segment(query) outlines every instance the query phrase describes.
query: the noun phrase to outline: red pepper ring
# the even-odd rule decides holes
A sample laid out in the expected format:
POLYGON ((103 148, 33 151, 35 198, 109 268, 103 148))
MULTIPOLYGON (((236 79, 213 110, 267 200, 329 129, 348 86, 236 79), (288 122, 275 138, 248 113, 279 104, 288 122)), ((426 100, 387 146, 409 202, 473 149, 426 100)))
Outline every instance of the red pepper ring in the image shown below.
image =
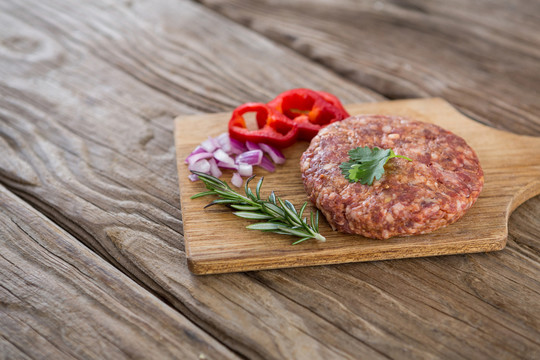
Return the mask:
POLYGON ((326 101, 330 103, 339 109, 343 112, 349 117, 350 116, 345 109, 342 104, 340 100, 334 95, 330 93, 322 91, 317 91, 318 94, 326 101))
POLYGON ((282 93, 267 104, 271 107, 295 122, 298 126, 298 138, 302 140, 310 140, 325 126, 331 123, 342 120, 350 116, 349 115, 336 97, 331 94, 323 92, 318 92, 308 89, 294 89, 282 93))
POLYGON ((282 114, 274 110, 267 105, 262 103, 247 103, 237 107, 233 112, 228 125, 230 137, 243 142, 249 141, 257 143, 264 143, 279 148, 284 148, 290 146, 296 142, 298 130, 298 126, 292 121, 282 114), (257 123, 259 129, 255 130, 248 130, 243 115, 249 112, 255 112, 257 123))

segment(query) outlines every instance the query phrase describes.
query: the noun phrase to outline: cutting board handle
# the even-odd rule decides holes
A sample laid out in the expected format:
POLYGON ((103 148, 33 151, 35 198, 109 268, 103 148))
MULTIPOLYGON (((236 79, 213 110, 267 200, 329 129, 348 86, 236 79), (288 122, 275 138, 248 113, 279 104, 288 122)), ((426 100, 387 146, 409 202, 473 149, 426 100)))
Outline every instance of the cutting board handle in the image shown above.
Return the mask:
MULTIPOLYGON (((540 138, 527 136, 518 135, 502 132, 498 132, 495 139, 500 140, 499 146, 503 148, 497 152, 501 158, 501 162, 506 162, 509 169, 508 174, 508 179, 509 183, 504 191, 512 194, 512 200, 509 205, 507 211, 507 219, 512 212, 524 202, 529 199, 540 194, 540 138)), ((505 164, 501 164, 501 169, 505 169, 505 164)))

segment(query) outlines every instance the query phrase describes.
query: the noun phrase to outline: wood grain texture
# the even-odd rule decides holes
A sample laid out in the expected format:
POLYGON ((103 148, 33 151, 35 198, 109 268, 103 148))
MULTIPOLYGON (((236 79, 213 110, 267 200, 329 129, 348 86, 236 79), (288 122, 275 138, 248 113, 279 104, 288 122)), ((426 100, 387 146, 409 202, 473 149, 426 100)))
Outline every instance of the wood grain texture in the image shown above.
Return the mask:
POLYGON ((14 359, 21 358, 47 358, 51 359, 76 358, 152 358, 169 359, 206 357, 217 359, 237 357, 214 339, 121 273, 0 185, 0 246, 2 250, 0 254, 0 358, 14 359))
MULTIPOLYGON (((295 52, 190 1, 117 1, 71 2, 63 0, 39 1, 0 1, 0 154, 0 178, 0 182, 132 279, 160 296, 177 311, 240 356, 252 359, 295 359, 386 358, 538 358, 540 318, 539 197, 534 198, 518 208, 511 217, 509 242, 505 251, 484 254, 456 256, 219 275, 204 277, 192 276, 186 265, 172 131, 174 115, 227 111, 245 101, 266 101, 287 88, 305 86, 334 92, 347 103, 383 100, 385 96, 353 84, 354 77, 340 76, 307 58, 305 52, 295 52)), ((1 353, 25 358, 9 341, 27 336, 11 328, 2 334, 1 353)), ((500 127, 519 130, 520 121, 501 120, 500 127)), ((38 350, 54 352, 54 346, 43 340, 38 350)), ((429 77, 416 78, 420 84, 429 81, 429 77)), ((437 48, 425 56, 437 56, 437 48)), ((506 93, 494 94, 502 100, 506 93)))
POLYGON ((392 99, 427 97, 442 97, 474 119, 501 128, 528 135, 540 133, 540 104, 538 100, 540 79, 540 22, 537 15, 540 11, 540 2, 523 0, 510 3, 503 0, 475 1, 473 5, 469 1, 373 0, 369 1, 327 0, 306 1, 260 0, 201 0, 204 4, 232 19, 303 54, 308 58, 324 65, 360 85, 368 87, 392 99))
POLYGON ((150 1, 131 5, 101 2, 73 5, 58 1, 45 3, 2 2, 0 14, 13 31, 5 35, 5 48, 0 60, 2 79, 0 90, 1 152, 13 155, 1 158, 1 182, 136 281, 160 295, 176 309, 238 353, 249 358, 285 358, 291 354, 298 358, 334 358, 374 352, 359 340, 347 350, 341 350, 343 338, 349 338, 345 331, 325 333, 326 321, 279 295, 244 278, 193 280, 185 260, 173 138, 173 118, 175 114, 224 109, 255 98, 265 101, 284 88, 305 85, 341 93, 343 99, 365 101, 382 98, 372 92, 349 84, 321 67, 307 62, 300 56, 277 47, 267 40, 188 2, 162 2, 158 8, 150 1), (200 78, 213 79, 204 86, 193 79, 195 71, 200 78), (277 69, 270 73, 263 70, 262 61, 268 61, 266 67, 277 69), (264 309, 258 303, 265 298, 271 298, 264 309), (309 330, 296 323, 310 322, 309 330), (246 53, 250 59, 239 65, 246 53), (222 52, 222 57, 213 56, 214 52, 222 52), (235 44, 234 49, 227 49, 227 44, 235 44), (31 55, 21 53, 21 47, 31 55))
MULTIPOLYGON (((523 202, 540 193, 540 138, 519 136, 486 127, 465 117, 441 99, 419 99, 363 104, 357 104, 346 106, 350 114, 380 114, 404 116, 416 120, 434 123, 463 137, 478 154, 485 176, 485 186, 477 202, 460 221, 455 224, 426 235, 393 238, 382 241, 332 231, 327 222, 321 220, 320 233, 327 238, 326 242, 309 241, 296 246, 290 246, 291 237, 248 230, 244 227, 254 221, 239 219, 223 209, 204 209, 204 205, 209 202, 209 198, 189 199, 193 195, 206 190, 202 182, 192 182, 188 179, 189 171, 184 161, 194 148, 209 136, 216 136, 225 130, 229 114, 198 115, 189 117, 178 117, 176 121, 176 147, 187 256, 190 269, 197 274, 207 274, 229 272, 378 260, 500 250, 506 245, 508 219, 512 211, 523 202)), ((300 156, 307 146, 307 142, 300 142, 285 152, 288 161, 274 173, 264 172, 266 191, 266 198, 270 190, 299 206, 307 200, 300 174, 299 165, 300 156)))

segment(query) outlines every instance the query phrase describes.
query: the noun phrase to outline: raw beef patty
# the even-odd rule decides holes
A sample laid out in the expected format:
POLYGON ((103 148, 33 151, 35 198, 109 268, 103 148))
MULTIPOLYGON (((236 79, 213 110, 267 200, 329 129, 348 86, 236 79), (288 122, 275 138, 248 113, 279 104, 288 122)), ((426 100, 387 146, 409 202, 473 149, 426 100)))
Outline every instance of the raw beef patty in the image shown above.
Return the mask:
POLYGON ((393 116, 363 115, 352 117, 322 129, 302 156, 300 165, 305 189, 310 199, 323 213, 334 230, 361 235, 372 238, 385 239, 396 236, 428 233, 457 221, 474 204, 482 189, 484 180, 483 173, 477 156, 471 147, 460 137, 435 125, 393 116), (390 159, 385 166, 385 173, 380 180, 375 180, 371 186, 348 182, 338 165, 349 160, 348 150, 365 146, 385 149, 392 148, 396 154, 410 157, 412 162, 399 158, 390 159))

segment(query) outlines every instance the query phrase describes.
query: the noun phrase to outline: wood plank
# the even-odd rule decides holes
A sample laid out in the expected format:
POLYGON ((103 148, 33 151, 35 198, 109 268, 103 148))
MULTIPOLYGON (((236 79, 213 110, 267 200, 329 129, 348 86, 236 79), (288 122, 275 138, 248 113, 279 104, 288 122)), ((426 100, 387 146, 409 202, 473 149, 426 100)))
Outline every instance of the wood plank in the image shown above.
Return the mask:
POLYGON ((250 358, 338 358, 363 352, 377 359, 377 352, 302 307, 242 276, 235 278, 200 281, 192 277, 185 264, 173 139, 173 119, 176 114, 225 109, 258 96, 260 100, 267 100, 283 88, 304 85, 340 92, 344 99, 364 101, 379 99, 378 95, 352 85, 289 51, 281 49, 270 42, 189 2, 161 2, 159 7, 150 1, 129 5, 90 3, 75 5, 57 1, 30 5, 2 2, 0 15, 13 31, 4 43, 39 44, 27 50, 34 56, 23 54, 14 46, 5 50, 8 54, 0 57, 2 75, 0 103, 2 150, 14 156, 1 159, 1 180, 15 192, 132 277, 158 293, 199 326, 224 342, 240 354, 250 358), (269 74, 261 64, 248 60, 240 67, 237 63, 238 53, 266 62, 269 74), (200 79, 213 79, 207 85, 192 79, 195 72, 200 79), (200 37, 213 41, 201 46, 200 37), (222 44, 237 44, 233 50, 222 44), (306 330, 304 322, 314 324, 306 330), (213 56, 214 51, 221 53, 222 57, 213 56), (343 341, 351 342, 343 349, 343 341), (230 289, 240 289, 231 295, 230 289))
MULTIPOLYGON (((351 115, 362 114, 381 114, 406 117, 412 119, 436 124, 463 137, 478 155, 485 175, 485 186, 477 202, 459 222, 432 233, 418 236, 400 237, 382 241, 333 231, 325 220, 320 221, 320 232, 328 240, 323 243, 312 240, 297 246, 288 246, 295 238, 269 233, 264 234, 244 228, 254 221, 239 219, 220 206, 205 210, 204 205, 213 200, 206 197, 192 200, 191 196, 206 190, 204 184, 188 180, 189 170, 184 160, 194 148, 209 136, 217 136, 224 131, 231 113, 226 113, 178 117, 176 121, 176 137, 177 159, 187 254, 189 267, 195 274, 205 274, 366 261, 500 250, 505 247, 508 230, 507 221, 512 211, 519 205, 540 192, 540 138, 520 136, 490 128, 465 117, 441 99, 417 99, 375 103, 347 105, 347 109, 351 115)), ((309 200, 306 196, 299 168, 300 157, 309 143, 300 142, 285 150, 287 162, 273 173, 257 170, 257 174, 264 177, 265 188, 262 197, 266 198, 271 190, 298 206, 309 200)), ((230 178, 232 171, 227 171, 224 178, 230 178)))
POLYGON ((81 358, 94 359, 113 358, 156 357, 166 359, 211 357, 216 358, 238 358, 233 353, 189 321, 131 280, 0 185, 0 246, 2 250, 0 256, 0 346, 2 358, 81 358))
POLYGON ((539 310, 538 299, 538 266, 534 260, 527 261, 509 252, 503 251, 494 253, 352 264, 318 268, 307 268, 254 272, 252 276, 271 288, 319 313, 331 322, 349 330, 351 335, 360 337, 392 358, 520 358, 535 359, 540 353, 538 325, 538 318, 534 314, 539 310), (519 285, 507 276, 515 271, 519 264, 524 265, 525 275, 517 276, 519 285), (519 287, 529 295, 523 297, 513 297, 514 289, 519 287), (496 274, 490 268, 496 261, 499 265, 495 268, 500 272, 496 274), (318 301, 310 299, 315 291, 318 301))
POLYGON ((538 226, 525 223, 526 211, 539 209, 537 198, 517 209, 510 223, 512 240, 506 250, 486 259, 482 269, 470 275, 479 256, 453 256, 460 271, 452 269, 446 259, 394 261, 327 267, 196 277, 187 271, 182 234, 172 132, 174 115, 229 110, 239 103, 252 100, 266 101, 285 88, 304 86, 328 90, 339 95, 346 103, 379 100, 382 96, 356 86, 304 58, 190 2, 170 1, 105 2, 74 2, 54 1, 0 1, 0 18, 5 27, 0 36, 0 152, 11 156, 0 158, 0 181, 136 280, 160 294, 187 317, 241 355, 253 359, 297 358, 302 359, 354 358, 361 354, 368 358, 439 358, 443 357, 508 358, 533 358, 539 346, 528 337, 538 337, 538 254, 538 226), (384 273, 398 274, 405 283, 376 282, 384 273), (500 277, 489 266, 499 264, 504 276, 500 277), (504 326, 495 320, 504 315, 504 326), (453 290, 438 295, 444 287, 453 290), (429 294, 430 302, 420 301, 429 294))
POLYGON ((470 2, 461 0, 453 1, 368 1, 326 0, 285 2, 277 0, 201 0, 200 2, 236 21, 295 50, 309 58, 326 66, 360 85, 368 87, 392 99, 426 97, 442 97, 468 115, 487 124, 527 135, 540 134, 540 105, 538 98, 540 79, 540 23, 535 15, 540 12, 540 3, 525 0, 509 3, 503 0, 470 2))

